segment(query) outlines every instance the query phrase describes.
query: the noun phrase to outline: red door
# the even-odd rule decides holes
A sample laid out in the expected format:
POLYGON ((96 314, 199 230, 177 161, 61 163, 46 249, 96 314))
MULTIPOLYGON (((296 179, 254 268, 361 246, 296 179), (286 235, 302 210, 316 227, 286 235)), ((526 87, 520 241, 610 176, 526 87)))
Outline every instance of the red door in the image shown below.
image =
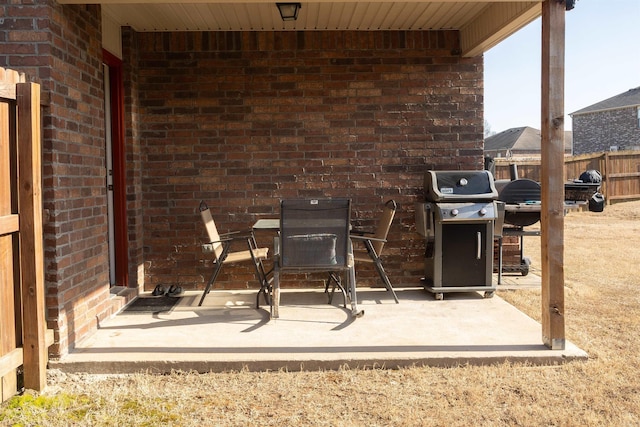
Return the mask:
POLYGON ((112 254, 110 258, 111 268, 110 281, 112 286, 128 286, 128 251, 127 228, 126 195, 126 179, 124 137, 124 94, 122 60, 121 60, 103 49, 103 61, 105 65, 105 99, 107 124, 107 137, 110 142, 107 147, 111 146, 110 155, 110 163, 108 171, 107 192, 112 200, 112 205, 110 209, 110 220, 112 229, 110 239, 110 249, 112 254))

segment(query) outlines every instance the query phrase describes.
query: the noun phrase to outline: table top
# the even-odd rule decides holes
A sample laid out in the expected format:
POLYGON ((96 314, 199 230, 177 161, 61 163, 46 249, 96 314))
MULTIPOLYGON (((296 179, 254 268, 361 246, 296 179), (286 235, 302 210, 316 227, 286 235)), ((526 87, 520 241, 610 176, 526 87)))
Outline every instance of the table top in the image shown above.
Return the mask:
POLYGON ((254 225, 251 227, 255 230, 271 230, 275 231, 279 230, 280 226, 280 220, 276 218, 277 219, 258 219, 254 225))

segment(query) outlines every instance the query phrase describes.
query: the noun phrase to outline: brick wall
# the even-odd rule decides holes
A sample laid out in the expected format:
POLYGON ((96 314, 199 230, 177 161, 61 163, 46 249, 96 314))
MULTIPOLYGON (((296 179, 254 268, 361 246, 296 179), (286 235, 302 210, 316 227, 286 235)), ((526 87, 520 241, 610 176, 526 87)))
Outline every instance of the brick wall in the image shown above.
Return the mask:
MULTIPOLYGON (((355 225, 372 226, 384 201, 394 197, 401 205, 385 249, 385 265, 395 286, 418 285, 423 271, 423 243, 415 231, 412 202, 422 199, 422 175, 425 169, 459 169, 482 168, 482 58, 460 58, 451 53, 458 49, 457 32, 394 32, 139 33, 124 30, 129 245, 130 276, 150 289, 157 283, 202 287, 212 262, 201 254, 199 244, 206 239, 196 208, 202 198, 210 204, 221 231, 247 226, 258 218, 276 216, 280 197, 348 196, 353 199, 355 225)), ((96 328, 97 322, 110 314, 109 300, 103 104, 99 6, 59 4, 44 0, 25 6, 0 5, 6 17, 0 26, 0 65, 23 71, 43 86, 44 171, 45 241, 48 322, 57 331, 53 355, 62 354, 96 328)), ((250 267, 228 268, 220 280, 227 287, 256 286, 250 267)), ((370 266, 358 266, 358 279, 361 284, 379 283, 370 266)), ((261 243, 271 245, 270 236, 260 236, 261 243)))
POLYGON ((606 151, 610 151, 610 146, 618 146, 619 150, 631 149, 640 146, 640 128, 638 124, 637 106, 612 110, 574 115, 572 119, 572 126, 574 138, 574 155, 606 151))
POLYGON ((0 28, 0 64, 27 73, 29 79, 40 83, 42 87, 43 113, 43 199, 45 211, 44 237, 45 241, 45 267, 47 319, 50 328, 54 328, 56 343, 52 349, 53 356, 65 353, 71 345, 96 328, 97 322, 110 314, 107 250, 104 119, 101 59, 100 9, 96 6, 60 6, 55 1, 36 1, 25 4, 0 6, 3 18, 0 28))
MULTIPOLYGON (((422 199, 423 172, 428 169, 481 169, 483 165, 483 79, 482 58, 461 58, 451 53, 459 49, 458 32, 333 32, 291 32, 141 33, 128 40, 138 48, 137 78, 141 156, 143 228, 146 290, 159 283, 201 288, 208 276, 211 260, 201 254, 199 245, 206 238, 197 210, 200 199, 208 202, 221 231, 246 227, 258 218, 277 216, 279 199, 289 197, 351 196, 356 224, 372 225, 385 200, 395 198, 401 206, 385 249, 385 266, 395 286, 418 285, 424 270, 424 243, 415 231, 413 202, 422 199)), ((226 287, 256 286, 249 266, 226 268, 218 281, 226 287)), ((378 283, 375 271, 367 266, 358 267, 359 284, 378 283)), ((271 246, 270 236, 259 236, 261 243, 271 246)))
POLYGON ((129 260, 129 287, 142 287, 144 283, 144 268, 142 208, 142 178, 141 174, 142 152, 139 128, 139 98, 137 60, 138 56, 136 34, 131 28, 123 28, 122 36, 123 40, 123 70, 125 85, 125 147, 127 171, 126 175, 127 189, 127 211, 129 260))

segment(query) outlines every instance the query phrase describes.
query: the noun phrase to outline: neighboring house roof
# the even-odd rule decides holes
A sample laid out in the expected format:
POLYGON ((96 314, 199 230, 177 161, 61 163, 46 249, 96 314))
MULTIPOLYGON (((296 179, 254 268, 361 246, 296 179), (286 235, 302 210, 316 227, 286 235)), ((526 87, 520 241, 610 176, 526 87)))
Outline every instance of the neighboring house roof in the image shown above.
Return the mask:
MULTIPOLYGON (((486 138, 484 148, 484 152, 497 152, 502 151, 514 153, 523 152, 529 153, 541 151, 541 132, 537 128, 525 127, 512 128, 486 138)), ((565 151, 570 151, 572 146, 572 131, 565 131, 565 151)))
POLYGON ((576 115, 623 108, 640 106, 640 87, 638 87, 594 104, 579 110, 570 114, 571 116, 576 115))

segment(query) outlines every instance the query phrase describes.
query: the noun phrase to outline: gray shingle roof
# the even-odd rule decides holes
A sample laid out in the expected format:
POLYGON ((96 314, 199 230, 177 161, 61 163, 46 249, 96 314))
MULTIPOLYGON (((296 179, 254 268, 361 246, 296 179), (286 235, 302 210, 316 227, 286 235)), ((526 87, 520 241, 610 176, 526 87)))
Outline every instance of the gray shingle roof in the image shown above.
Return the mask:
MULTIPOLYGON (((509 129, 494 135, 485 138, 484 151, 488 152, 508 150, 513 153, 522 152, 539 152, 541 148, 541 132, 537 129, 529 127, 518 127, 509 129)), ((566 130, 565 135, 565 150, 570 150, 572 143, 572 132, 566 130)))
POLYGON ((517 128, 512 128, 492 136, 485 139, 485 150, 497 150, 501 149, 518 150, 526 150, 528 151, 538 149, 540 148, 540 131, 530 127, 521 127, 517 128))
POLYGON ((594 104, 579 110, 570 114, 571 116, 576 115, 595 112, 629 107, 640 106, 640 87, 638 87, 594 104))

